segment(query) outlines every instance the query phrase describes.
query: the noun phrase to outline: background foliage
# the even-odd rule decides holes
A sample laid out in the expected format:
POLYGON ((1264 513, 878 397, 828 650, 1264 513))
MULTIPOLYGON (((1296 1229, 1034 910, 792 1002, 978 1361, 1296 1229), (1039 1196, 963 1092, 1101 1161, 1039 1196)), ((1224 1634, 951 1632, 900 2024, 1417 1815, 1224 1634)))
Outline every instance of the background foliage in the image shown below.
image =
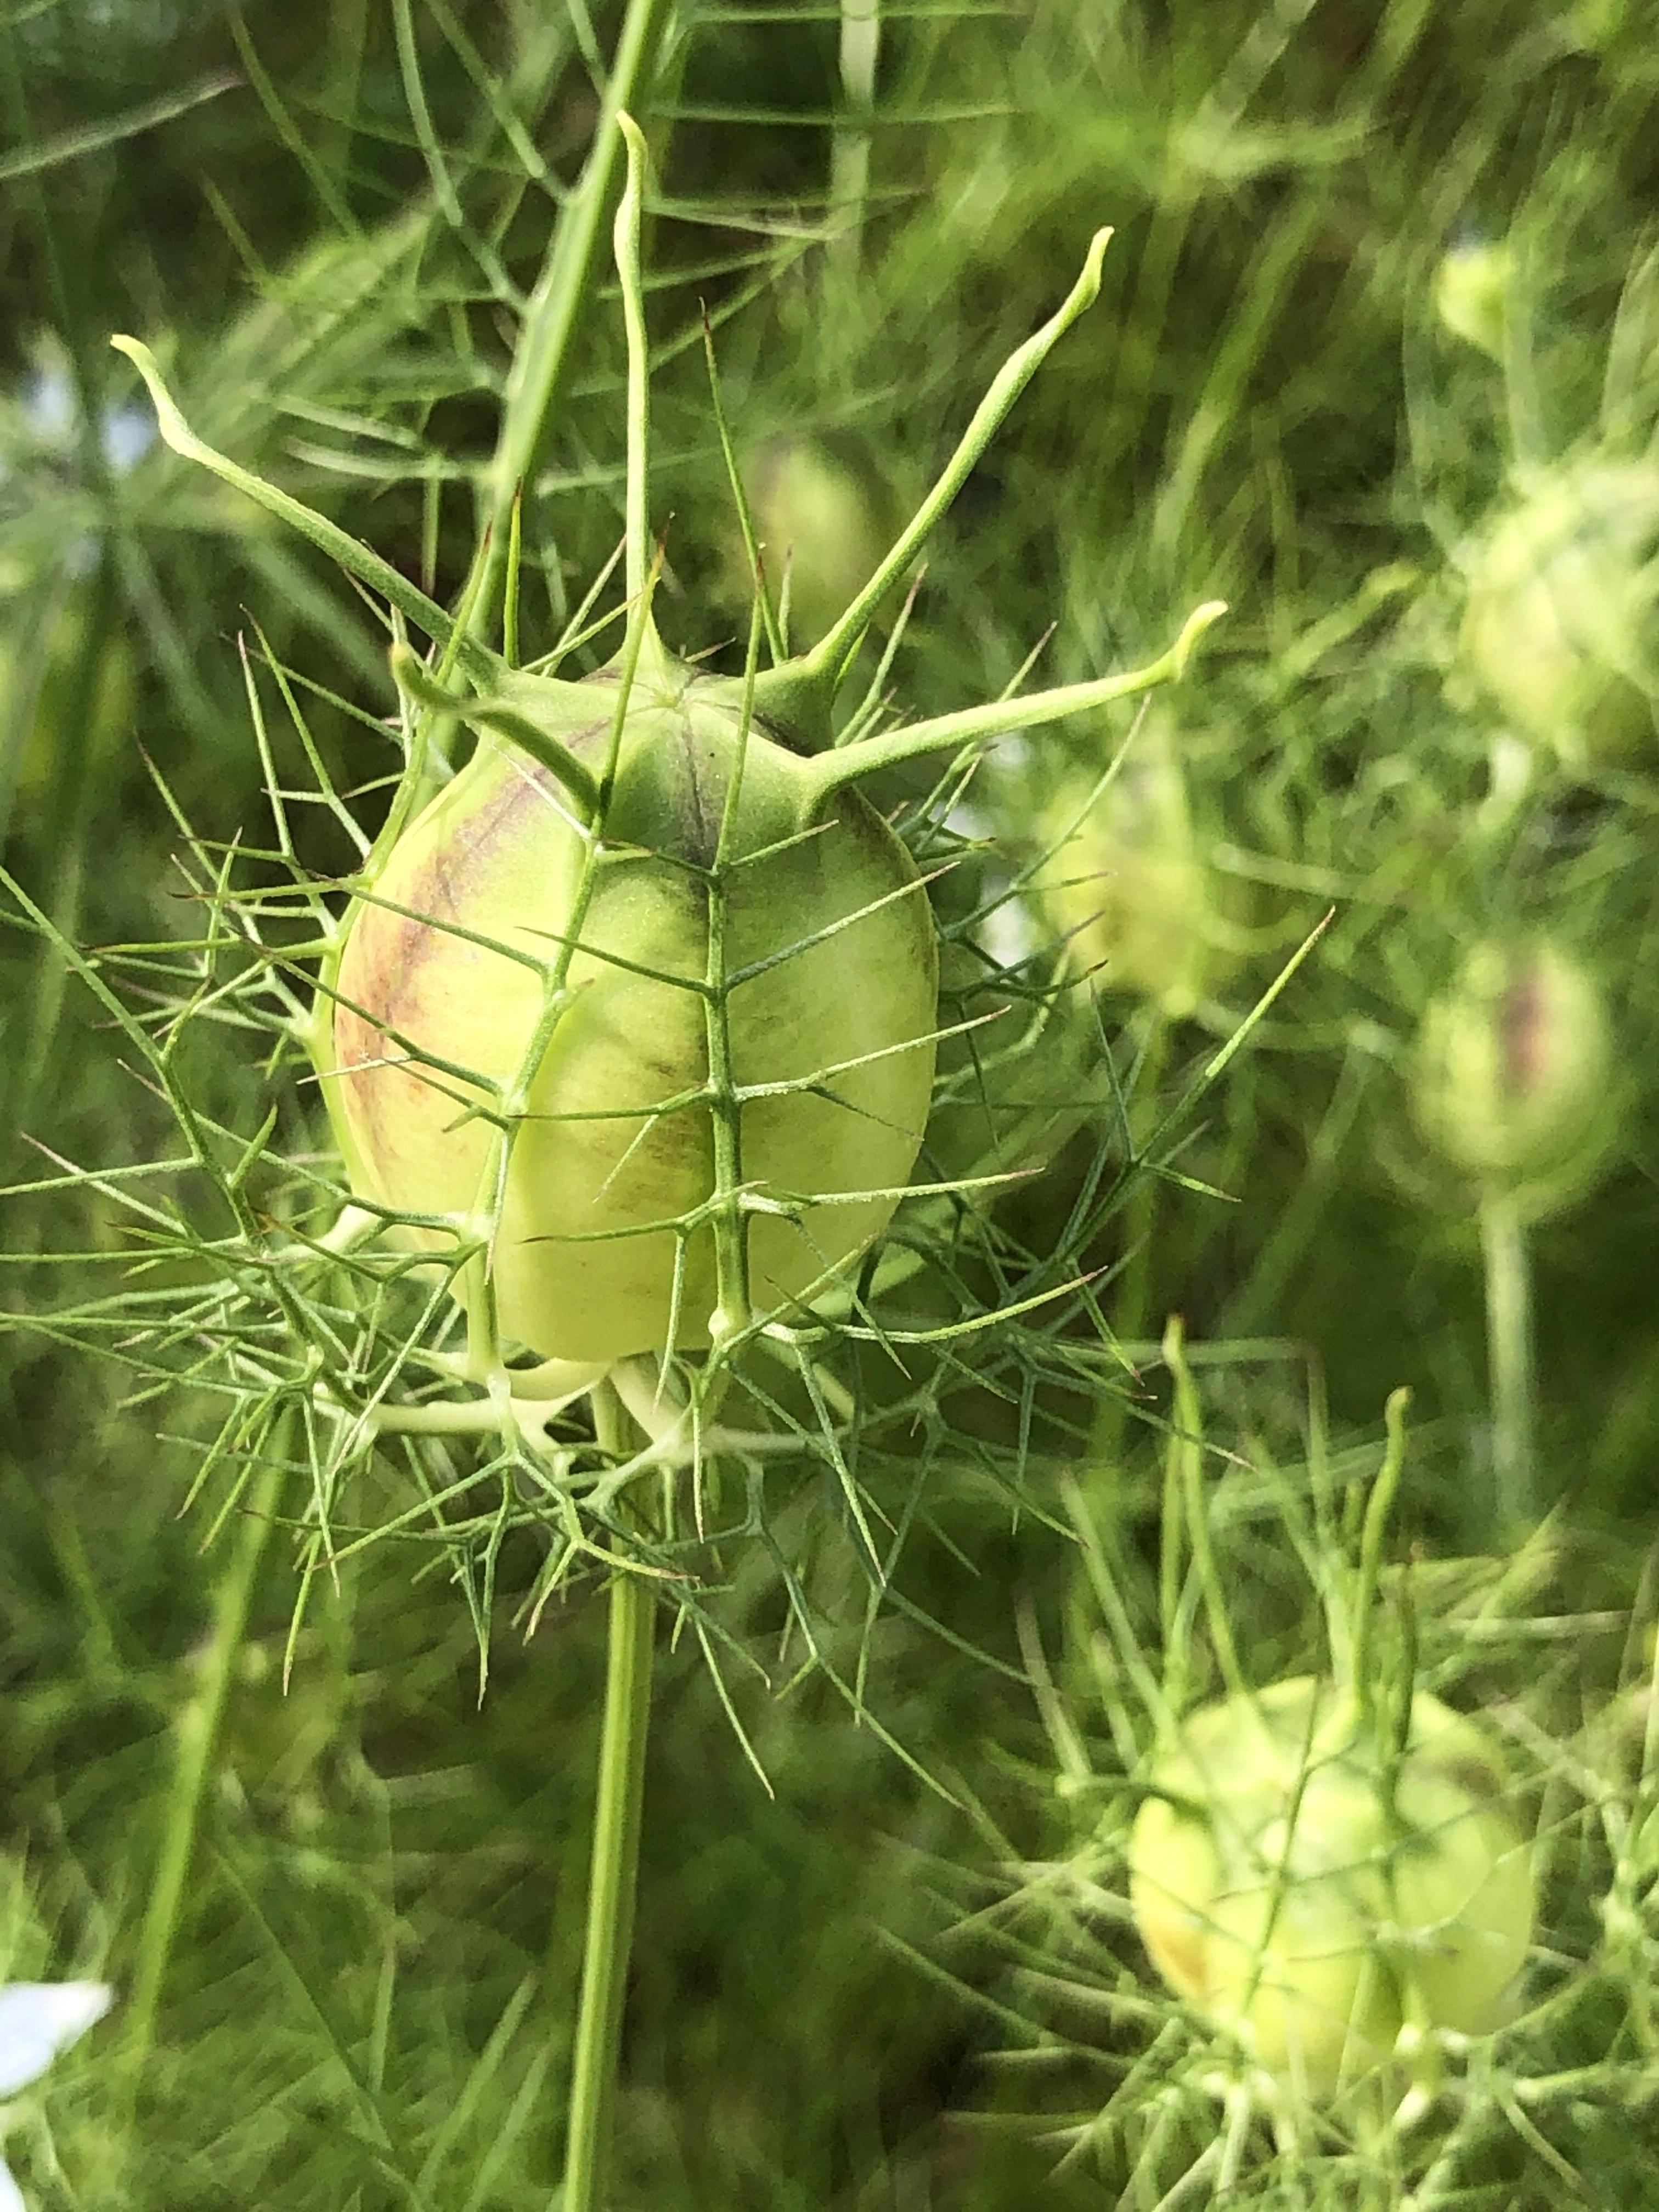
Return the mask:
MULTIPOLYGON (((1137 1366, 1133 1407, 1051 1391, 1016 1409, 1024 1510, 955 1444, 929 1457, 929 1529, 909 1555, 915 1614, 864 1629, 862 1588, 809 1490, 788 1510, 893 1753, 818 1674, 743 1716, 772 1789, 758 1786, 689 1638, 664 1661, 650 1775, 640 1926, 628 2017, 620 2203, 989 2208, 1168 2188, 1150 2089, 1121 2127, 1074 2130, 1138 2049, 1127 1991, 1169 2027, 1133 1948, 1094 1908, 1056 1911, 1022 1871, 1064 1859, 1080 1833, 1053 1776, 1123 1756, 1083 1530, 1102 1528, 1156 1665, 1147 1592, 1171 1386, 1163 1332, 1184 1315, 1238 1577, 1242 1630, 1274 1663, 1307 1663, 1315 1614, 1288 1564, 1284 1497, 1370 1474, 1388 1393, 1413 1394, 1397 1551, 1416 1547, 1425 1665, 1511 1720, 1549 1850, 1543 2024, 1515 2078, 1585 2070, 1559 2127, 1463 2106, 1439 2202, 1559 2202, 1562 2166, 1601 2201, 1638 2201, 1616 2114, 1651 2106, 1654 2028, 1632 1996, 1655 1963, 1639 1838, 1648 1784, 1613 1707, 1630 1655, 1640 1662, 1659 1382, 1652 757, 1581 770, 1518 752, 1499 715, 1455 665, 1462 574, 1516 470, 1601 441, 1639 453, 1659 418, 1656 58, 1643 9, 1403 0, 1382 8, 1060 1, 664 9, 661 59, 641 103, 659 179, 649 237, 666 632, 681 650, 723 647, 742 629, 699 310, 714 326, 726 410, 746 453, 812 441, 847 473, 878 529, 901 520, 991 374, 1066 291, 1091 230, 1115 226, 1101 301, 1057 353, 955 508, 930 555, 902 670, 907 704, 929 713, 995 696, 1050 626, 1051 681, 1150 659, 1198 599, 1234 609, 1169 709, 1191 872, 1144 894, 1169 929, 1213 918, 1199 986, 1177 1006, 1135 989, 1127 956, 1096 977, 1105 1029, 1145 1134, 1329 909, 1309 962, 1206 1100, 1176 1177, 1146 1185, 1078 1256, 1137 1366), (1476 939, 1544 931, 1597 975, 1616 1036, 1618 1137, 1597 1181, 1534 1231, 1537 1504, 1561 1509, 1497 1603, 1477 1571, 1511 1535, 1495 1506, 1482 1249, 1468 1189, 1437 1166, 1407 1109, 1412 1042, 1476 939), (1511 272, 1495 360, 1449 330, 1435 305, 1449 248, 1501 240, 1511 272), (994 2063, 1022 2039, 1048 2071, 994 2063)), ((556 2171, 602 1662, 599 1618, 582 1588, 525 1640, 519 1601, 534 1573, 507 1553, 492 1599, 489 1692, 441 1548, 362 1550, 310 1607, 291 1651, 289 1558, 207 1506, 179 1517, 206 1431, 52 1320, 113 1283, 167 1291, 107 1187, 52 1171, 167 1157, 172 1123, 99 1008, 21 916, 3 935, 8 1272, 0 1437, 0 1963, 8 1974, 90 1972, 131 1993, 137 1928, 176 1828, 180 1747, 205 1745, 192 1850, 142 2082, 124 2076, 110 2020, 14 2138, 15 2162, 44 2204, 545 2204, 556 2171), (251 1603, 228 1663, 214 1609, 251 1603)), ((265 834, 238 641, 256 635, 303 685, 312 731, 371 821, 391 689, 374 624, 304 548, 156 442, 114 330, 161 355, 203 435, 336 518, 441 598, 459 587, 485 487, 511 336, 577 171, 620 11, 404 0, 227 11, 185 0, 14 5, 0 25, 0 808, 8 867, 70 940, 178 945, 179 815, 216 841, 265 834)), ((600 274, 573 351, 525 521, 526 650, 544 649, 621 528, 621 339, 614 285, 600 274)), ((1006 748, 976 782, 968 829, 1011 874, 1040 853, 1056 792, 1098 771, 1133 716, 1101 719, 1006 748)), ((208 1111, 257 1128, 267 1105, 259 1046, 230 1028, 196 1039, 191 1078, 208 1111)), ((1259 2149, 1261 2201, 1406 2185, 1355 2132, 1357 2166, 1259 2149)), ((1009 1236, 1033 1252, 1059 1242, 1098 1137, 1003 1203, 1009 1236)), ((769 1648, 782 1630, 775 1588, 744 1569, 722 1595, 732 1633, 769 1648)), ((346 865, 326 817, 306 817, 303 858, 346 865)), ((285 1134, 306 1141, 304 1091, 284 1092, 285 1134)))

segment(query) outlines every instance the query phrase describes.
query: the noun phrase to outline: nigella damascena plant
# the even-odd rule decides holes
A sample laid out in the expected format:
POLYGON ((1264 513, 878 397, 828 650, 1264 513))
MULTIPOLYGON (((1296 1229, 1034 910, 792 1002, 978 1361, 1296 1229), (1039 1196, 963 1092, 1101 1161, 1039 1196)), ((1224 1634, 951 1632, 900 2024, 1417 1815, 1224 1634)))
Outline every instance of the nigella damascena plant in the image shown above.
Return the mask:
POLYGON ((388 1249, 433 1258, 467 1316, 473 1377, 499 1370, 503 1346, 541 1356, 574 1389, 635 1355, 717 1348, 771 1316, 800 1320, 882 1232, 908 1185, 927 1123, 939 1030, 938 929, 923 873, 869 793, 886 770, 981 745, 1176 678, 1219 605, 1195 610, 1169 652, 1148 668, 904 724, 878 691, 848 718, 836 701, 872 620, 1051 347, 1097 295, 1103 231, 1066 301, 1002 368, 931 494, 847 607, 807 653, 790 656, 738 491, 745 543, 754 557, 755 609, 744 675, 712 675, 664 645, 653 618, 644 350, 632 334, 626 580, 621 650, 589 677, 568 681, 556 655, 529 669, 491 651, 358 544, 202 445, 179 416, 144 349, 120 340, 147 377, 168 441, 303 529, 435 641, 428 659, 400 640, 392 655, 409 736, 405 775, 322 956, 316 1007, 306 1030, 354 1200, 388 1249), (433 732, 461 726, 471 748, 452 776, 433 732))
MULTIPOLYGON (((875 1285, 852 1278, 911 1187, 933 1100, 939 1018, 939 932, 927 874, 890 811, 907 804, 889 771, 938 763, 901 817, 921 848, 981 747, 1178 678, 1219 605, 1195 609, 1165 654, 1145 669, 907 722, 886 690, 896 635, 860 706, 839 699, 874 620, 1048 352, 1097 296, 1108 233, 1097 234, 1068 299, 1003 366, 921 507, 808 651, 793 654, 733 457, 732 489, 754 589, 741 675, 664 644, 654 599, 664 556, 650 526, 648 340, 640 253, 646 162, 641 133, 619 115, 629 173, 614 231, 629 360, 623 599, 594 618, 608 570, 552 651, 525 665, 518 651, 517 498, 537 494, 502 465, 504 558, 486 536, 456 613, 437 605, 362 543, 202 444, 179 415, 144 348, 119 339, 147 379, 167 441, 302 532, 387 605, 404 765, 383 827, 372 842, 337 805, 363 857, 337 901, 284 853, 307 936, 271 956, 283 1051, 302 1037, 325 1097, 350 1200, 332 1228, 307 1243, 299 1231, 258 1280, 321 1260, 330 1304, 303 1314, 305 1403, 335 1413, 317 1491, 374 1435, 504 1437, 521 1477, 555 1496, 563 1535, 533 1608, 596 1544, 563 1478, 586 1442, 549 1437, 550 1416, 586 1393, 602 1472, 586 1499, 611 1561, 604 1735, 563 2202, 599 2202, 631 1920, 658 1595, 690 1598, 678 1562, 675 1468, 692 1465, 700 1536, 706 1466, 764 1450, 781 1431, 715 1427, 732 1363, 763 1329, 800 1353, 803 1381, 821 1402, 825 1387, 809 1347, 875 1285), (367 1386, 384 1335, 341 1356, 335 1261, 344 1257, 377 1318, 397 1304, 392 1278, 415 1277, 425 1309, 367 1386), (604 665, 571 680, 578 651, 600 635, 621 641, 604 665), (613 1502, 647 1462, 666 1478, 655 1495, 613 1502), (310 1006, 289 978, 303 958, 317 977, 310 1006), (465 1352, 451 1348, 452 1299, 465 1316, 465 1352), (422 1371, 417 1395, 398 1395, 406 1364, 422 1371), (502 651, 483 642, 499 609, 502 651)), ((539 415, 503 428, 500 457, 534 451, 545 427, 539 415)), ((711 338, 711 414, 734 458, 720 401, 711 338)), ((238 1389, 252 1385, 240 1337, 230 1351, 238 1389)), ((843 1471, 840 1438, 826 1416, 823 1449, 843 1471)), ((933 1193, 981 1182, 974 1166, 933 1193)), ((505 415, 532 384, 510 379, 505 415)))

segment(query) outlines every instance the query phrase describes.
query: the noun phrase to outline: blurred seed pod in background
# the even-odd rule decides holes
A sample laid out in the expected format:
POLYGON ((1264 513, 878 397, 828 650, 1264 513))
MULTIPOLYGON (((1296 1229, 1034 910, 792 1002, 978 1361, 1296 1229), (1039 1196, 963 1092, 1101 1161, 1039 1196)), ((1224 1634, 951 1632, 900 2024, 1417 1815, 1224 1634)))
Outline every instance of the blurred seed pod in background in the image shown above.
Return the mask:
POLYGON ((1058 789, 1042 815, 1042 833, 1050 849, 1034 884, 1057 933, 1067 938, 1073 967, 1091 974, 1103 989, 1133 993, 1176 1019, 1194 1014, 1235 971, 1242 956, 1242 885, 1219 874, 1208 860, 1207 840, 1195 818, 1175 721, 1166 712, 1149 709, 1115 776, 1091 797, 1092 780, 1079 769, 1058 789))
POLYGON ((1656 738, 1655 705, 1659 696, 1659 465, 1610 461, 1593 453, 1580 460, 1539 474, 1524 484, 1518 501, 1495 521, 1467 562, 1468 593, 1460 639, 1462 659, 1491 698, 1522 734, 1553 746, 1569 768, 1589 769, 1628 763, 1651 751, 1656 738))
MULTIPOLYGON (((794 649, 808 648, 827 633, 875 571, 889 544, 866 489, 854 472, 817 441, 782 437, 758 448, 744 471, 746 494, 770 589, 775 598, 781 592, 787 568, 790 639, 794 649)), ((750 581, 740 547, 733 562, 746 594, 750 581)))
POLYGON ((1546 939, 1522 945, 1481 944, 1469 954, 1454 985, 1430 1005, 1419 1030, 1411 1079, 1411 1103, 1419 1127, 1446 1162, 1513 1201, 1534 1219, 1553 1212, 1588 1188, 1611 1159, 1618 1129, 1613 1037, 1601 993, 1591 973, 1546 939))
POLYGON ((1404 2027, 1480 2034, 1498 2026, 1532 1941, 1535 1903, 1529 1856, 1503 1759, 1478 1726, 1422 1691, 1412 1698, 1407 1741, 1396 1748, 1352 1697, 1307 1675, 1206 1706, 1190 1717, 1158 1763, 1131 1838, 1130 1894, 1138 1927, 1156 1966, 1181 1996, 1243 2039, 1259 2064, 1310 2095, 1323 2095, 1388 2059, 1404 2027))

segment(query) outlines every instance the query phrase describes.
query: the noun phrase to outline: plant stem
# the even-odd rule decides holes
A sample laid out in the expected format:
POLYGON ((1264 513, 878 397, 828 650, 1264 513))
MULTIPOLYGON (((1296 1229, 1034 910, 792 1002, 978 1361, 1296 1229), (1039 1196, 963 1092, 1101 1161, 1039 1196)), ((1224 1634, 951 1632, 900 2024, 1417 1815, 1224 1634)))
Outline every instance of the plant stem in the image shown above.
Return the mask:
POLYGON ((872 147, 872 130, 881 32, 878 0, 842 0, 839 61, 845 112, 836 129, 831 152, 830 213, 840 228, 832 248, 856 274, 867 201, 872 147))
POLYGON ((665 0, 629 0, 589 154, 580 180, 565 204, 548 256, 530 302, 507 379, 497 444, 485 482, 487 511, 477 558, 484 567, 485 584, 476 601, 472 628, 476 638, 488 625, 505 572, 512 504, 531 477, 562 394, 580 318, 587 300, 616 164, 625 148, 620 118, 647 82, 657 56, 665 11, 665 0))
MULTIPOLYGON (((610 1584, 607 1671, 580 2004, 574 2053, 562 2212, 594 2212, 602 2202, 635 1899, 653 1655, 654 1598, 644 1578, 619 1570, 610 1584)), ((601 1382, 593 1392, 597 1433, 602 1444, 621 1449, 629 1419, 610 1384, 601 1382)))
POLYGON ((1367 1501, 1362 1531, 1358 1571, 1355 1586, 1348 1638, 1352 1691, 1369 1724, 1375 1711, 1375 1627, 1383 1546, 1404 1467, 1407 1439, 1405 1420, 1412 1394, 1403 1386, 1392 1392, 1385 1405, 1386 1444, 1383 1461, 1367 1501))
POLYGON ((1489 1192, 1480 1204, 1480 1227, 1485 1278, 1494 1510, 1498 1540, 1506 1543, 1516 1538, 1535 1517, 1531 1268, 1526 1228, 1511 1197, 1489 1192))
MULTIPOLYGON (((1121 1340, 1132 1342, 1150 1335, 1152 1322, 1151 1304, 1152 1265, 1163 1189, 1159 1176, 1144 1171, 1124 1210, 1123 1243, 1127 1251, 1114 1302, 1116 1331, 1121 1340)), ((1173 1025, 1167 1017, 1156 1012, 1138 1071, 1137 1096, 1133 1119, 1136 1154, 1142 1154, 1158 1120, 1161 1091, 1169 1069, 1173 1025)))
MULTIPOLYGON (((1219 1672, 1230 1695, 1244 1695, 1248 1687, 1233 1632, 1226 1589, 1213 1551, 1203 1466, 1202 1408, 1186 1357, 1184 1324, 1180 1316, 1170 1316, 1162 1341, 1162 1352, 1174 1384, 1171 1426, 1166 1450, 1165 1543, 1169 1547, 1180 1516, 1184 1516, 1187 1540, 1219 1672)), ((1183 1627, 1176 1632, 1176 1607, 1165 1605, 1166 1686, 1176 1708, 1186 1702, 1187 1634, 1183 1627)))
POLYGON ((240 1509, 231 1556, 214 1592, 212 1619, 206 1643, 197 1654, 198 1687, 177 1716, 173 1729, 174 1760, 167 1821, 142 1924, 126 2014, 119 2099, 125 2137, 154 2043, 155 2021, 198 1837, 204 1798, 216 1760, 236 1663, 242 1647, 284 1475, 288 1424, 280 1423, 265 1446, 265 1461, 240 1509))
MULTIPOLYGON (((1161 1190, 1158 1176, 1144 1171, 1129 1195, 1121 1215, 1125 1257, 1115 1280, 1112 1312, 1113 1330, 1120 1343, 1138 1342, 1150 1334, 1151 1264, 1161 1190)), ((1131 1142, 1136 1158, 1140 1156, 1160 1116, 1159 1097, 1169 1063, 1171 1025, 1164 1018, 1153 1014, 1152 1030, 1141 1054, 1130 1107, 1131 1142)), ((1098 1467, 1116 1470, 1121 1459, 1127 1423, 1127 1400, 1121 1391, 1107 1391, 1099 1399, 1091 1433, 1091 1456, 1098 1467)))
MULTIPOLYGON (((54 776, 49 848, 56 854, 51 901, 53 922, 66 941, 79 934, 96 806, 100 723, 97 694, 101 672, 120 621, 112 555, 106 543, 101 551, 87 607, 86 623, 57 747, 61 764, 54 776)), ((28 1126, 61 1028, 70 969, 60 945, 53 944, 37 965, 25 1036, 9 1121, 13 1130, 28 1126)))

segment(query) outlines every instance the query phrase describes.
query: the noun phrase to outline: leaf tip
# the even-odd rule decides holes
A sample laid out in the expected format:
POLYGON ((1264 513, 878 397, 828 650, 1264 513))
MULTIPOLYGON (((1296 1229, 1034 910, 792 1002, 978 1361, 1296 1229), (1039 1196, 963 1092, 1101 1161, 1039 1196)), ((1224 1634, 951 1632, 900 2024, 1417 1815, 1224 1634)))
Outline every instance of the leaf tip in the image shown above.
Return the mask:
POLYGON ((1211 627, 1229 611, 1227 602, 1217 599, 1204 602, 1187 618, 1173 650, 1174 676, 1178 682, 1184 675, 1190 657, 1211 627))

